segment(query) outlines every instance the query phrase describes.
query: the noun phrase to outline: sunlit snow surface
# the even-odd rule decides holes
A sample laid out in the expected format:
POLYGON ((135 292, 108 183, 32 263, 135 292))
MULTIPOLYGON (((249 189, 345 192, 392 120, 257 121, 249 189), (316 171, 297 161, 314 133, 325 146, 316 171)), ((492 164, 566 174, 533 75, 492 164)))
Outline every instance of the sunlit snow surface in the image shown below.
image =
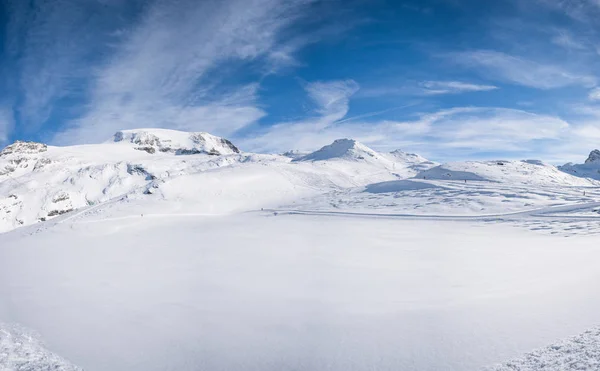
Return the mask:
POLYGON ((600 251, 595 234, 600 231, 600 182, 570 174, 538 161, 491 161, 437 164, 403 152, 380 154, 354 141, 342 140, 313 156, 297 157, 237 153, 221 138, 174 133, 156 139, 159 131, 99 145, 59 148, 24 145, 21 153, 10 152, 0 158, 0 229, 9 232, 0 235, 0 371, 59 370, 117 370, 478 370, 495 367, 499 370, 594 370, 597 351, 597 330, 600 307, 600 251), (225 155, 184 154, 216 149, 225 155))

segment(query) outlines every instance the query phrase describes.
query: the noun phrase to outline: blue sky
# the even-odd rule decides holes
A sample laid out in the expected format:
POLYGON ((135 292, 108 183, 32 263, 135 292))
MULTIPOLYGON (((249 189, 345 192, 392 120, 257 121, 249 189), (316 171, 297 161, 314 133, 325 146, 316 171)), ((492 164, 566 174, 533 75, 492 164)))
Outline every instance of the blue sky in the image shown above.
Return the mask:
POLYGON ((404 149, 437 160, 484 158, 539 158, 551 162, 582 161, 590 150, 600 146, 600 25, 593 21, 600 16, 600 0, 389 0, 221 0, 3 0, 0 5, 0 145, 19 139, 42 141, 57 145, 103 142, 119 129, 157 127, 209 132, 227 137, 247 151, 276 152, 292 149, 312 150, 341 137, 353 137, 378 150, 404 149))

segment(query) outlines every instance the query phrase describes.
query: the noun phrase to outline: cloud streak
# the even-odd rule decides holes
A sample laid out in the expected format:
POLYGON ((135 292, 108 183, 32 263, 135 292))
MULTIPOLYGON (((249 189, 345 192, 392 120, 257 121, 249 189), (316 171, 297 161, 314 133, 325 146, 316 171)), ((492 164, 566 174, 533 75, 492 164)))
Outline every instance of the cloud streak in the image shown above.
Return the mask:
POLYGON ((498 87, 491 85, 481 85, 462 82, 456 81, 425 81, 420 84, 424 90, 424 94, 429 95, 454 94, 469 92, 478 92, 489 91, 498 89, 498 87))
POLYGON ((8 140, 10 132, 12 131, 15 123, 14 120, 14 116, 11 108, 7 106, 3 106, 5 107, 0 107, 0 146, 5 144, 8 140))
POLYGON ((492 50, 477 50, 473 51, 451 53, 449 56, 451 60, 463 66, 476 69, 482 74, 492 79, 515 84, 544 90, 569 86, 574 86, 593 87, 597 80, 594 76, 585 74, 572 72, 564 68, 555 65, 540 63, 527 59, 492 50))
POLYGON ((217 78, 209 73, 220 65, 244 63, 271 56, 278 45, 278 34, 298 18, 301 8, 309 1, 250 0, 249 1, 211 2, 183 1, 175 3, 159 1, 148 8, 139 25, 125 36, 115 56, 99 72, 91 93, 90 111, 75 123, 66 135, 60 136, 73 142, 90 141, 92 134, 108 136, 117 129, 143 126, 166 127, 183 130, 205 130, 226 136, 266 115, 256 104, 256 86, 245 87, 240 94, 239 87, 221 88, 224 68, 217 78))

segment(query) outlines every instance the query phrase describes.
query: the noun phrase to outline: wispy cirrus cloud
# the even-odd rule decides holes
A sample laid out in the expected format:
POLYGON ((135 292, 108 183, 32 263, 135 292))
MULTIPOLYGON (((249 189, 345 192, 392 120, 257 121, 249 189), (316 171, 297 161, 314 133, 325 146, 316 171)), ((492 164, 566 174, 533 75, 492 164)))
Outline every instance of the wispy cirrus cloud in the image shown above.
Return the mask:
MULTIPOLYGON (((142 126, 171 128, 183 130, 205 130, 221 135, 228 135, 264 116, 265 112, 255 104, 257 84, 228 86, 222 82, 227 78, 227 65, 234 69, 241 64, 262 60, 265 64, 271 62, 283 42, 280 37, 284 30, 304 15, 303 10, 312 1, 304 0, 262 0, 218 2, 200 2, 190 1, 156 1, 147 6, 138 24, 124 33, 111 58, 98 68, 89 92, 90 102, 87 113, 72 123, 71 127, 56 137, 59 142, 86 142, 109 136, 115 130, 142 126), (210 74, 217 66, 220 70, 218 74, 210 74)), ((293 52, 289 45, 285 53, 289 56, 293 52)))
POLYGON ((551 38, 551 42, 554 44, 570 50, 585 50, 589 48, 585 43, 581 41, 576 39, 572 34, 564 30, 560 30, 555 36, 551 38))
POLYGON ((12 110, 9 106, 0 106, 0 145, 4 145, 8 140, 8 135, 12 130, 14 126, 14 116, 12 110))
POLYGON ((593 87, 597 81, 596 77, 590 74, 573 72, 558 65, 541 63, 521 57, 511 55, 501 52, 490 50, 475 50, 471 51, 450 53, 448 57, 456 63, 470 68, 474 68, 487 77, 497 80, 539 89, 551 89, 574 85, 586 87, 593 87))
POLYGON ((15 66, 10 75, 11 87, 16 97, 16 110, 19 114, 21 131, 30 132, 38 130, 60 106, 59 101, 66 99, 78 99, 84 91, 90 65, 99 61, 110 48, 110 44, 114 38, 113 30, 124 25, 123 18, 113 16, 139 1, 133 0, 127 4, 123 1, 90 1, 82 2, 73 0, 33 1, 7 0, 6 5, 8 19, 6 45, 6 57, 14 60, 15 66), (90 48, 90 43, 94 43, 94 48, 90 48))
POLYGON ((543 145, 556 142, 570 130, 570 124, 558 117, 528 112, 523 110, 491 107, 456 107, 419 115, 416 119, 400 121, 396 120, 372 120, 374 115, 361 115, 352 120, 345 118, 349 109, 349 99, 356 91, 355 84, 342 81, 312 83, 306 92, 319 104, 316 110, 321 115, 313 119, 282 123, 266 129, 262 133, 237 140, 248 150, 261 151, 283 151, 291 149, 313 150, 338 138, 348 137, 357 139, 380 150, 390 150, 401 148, 434 156, 445 150, 459 156, 467 156, 496 151, 517 156, 538 151, 543 145), (335 107, 333 116, 325 107, 335 107))
MULTIPOLYGON (((314 136, 319 135, 332 130, 332 127, 346 116, 349 110, 349 100, 359 89, 359 85, 353 80, 348 80, 321 81, 305 83, 304 88, 308 96, 315 105, 312 117, 298 121, 278 123, 258 133, 254 133, 250 136, 238 139, 243 148, 260 152, 279 151, 290 149, 299 149, 303 150, 314 146, 314 136)), ((331 137, 323 136, 316 143, 322 143, 331 137)))
POLYGON ((575 1, 565 0, 537 0, 536 3, 547 7, 553 10, 558 11, 573 19, 584 22, 591 22, 595 21, 600 13, 600 2, 597 0, 579 0, 575 1))
POLYGON ((457 94, 467 92, 476 92, 489 91, 498 89, 498 87, 491 85, 485 85, 468 83, 457 81, 425 81, 420 84, 423 89, 423 93, 427 95, 453 94, 457 94))
POLYGON ((600 100, 600 88, 594 88, 589 92, 588 97, 591 100, 597 101, 600 100))
POLYGON ((402 95, 407 96, 422 97, 438 95, 456 94, 491 91, 499 88, 493 85, 480 84, 458 81, 441 81, 429 80, 427 81, 406 83, 405 85, 397 87, 384 86, 372 87, 364 89, 360 92, 360 97, 370 97, 368 98, 387 96, 402 95))

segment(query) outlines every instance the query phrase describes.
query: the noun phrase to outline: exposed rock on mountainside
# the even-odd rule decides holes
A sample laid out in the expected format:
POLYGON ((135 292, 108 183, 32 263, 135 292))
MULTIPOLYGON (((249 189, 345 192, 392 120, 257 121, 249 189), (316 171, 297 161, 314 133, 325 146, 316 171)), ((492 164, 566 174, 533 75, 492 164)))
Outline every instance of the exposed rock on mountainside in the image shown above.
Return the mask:
POLYGON ((0 151, 0 232, 41 221, 88 206, 126 197, 151 197, 167 200, 202 200, 202 204, 211 204, 223 196, 248 199, 248 205, 256 205, 260 197, 277 200, 304 192, 313 194, 413 176, 419 170, 436 165, 419 156, 397 151, 386 154, 377 152, 354 140, 340 139, 316 152, 306 155, 291 151, 284 156, 248 153, 242 154, 229 140, 206 133, 193 133, 160 129, 136 129, 117 132, 111 141, 101 144, 67 147, 50 147, 40 143, 17 142, 0 151), (290 156, 298 158, 290 163, 290 156))
POLYGON ((600 151, 596 149, 592 151, 591 151, 588 157, 585 162, 586 164, 593 163, 600 163, 600 151))
POLYGON ((600 181, 600 151, 596 149, 591 151, 588 157, 583 164, 578 164, 568 163, 564 165, 557 167, 564 172, 571 174, 575 176, 595 179, 600 181))
POLYGON ((114 137, 114 142, 132 143, 138 146, 134 148, 152 154, 158 151, 165 153, 173 153, 179 155, 188 155, 199 154, 220 155, 240 153, 239 149, 228 140, 223 138, 217 137, 207 133, 201 132, 190 133, 172 130, 160 129, 138 129, 134 130, 126 130, 117 132, 114 137))
POLYGON ((33 142, 16 141, 16 142, 6 147, 0 152, 0 156, 5 156, 13 154, 35 154, 45 152, 47 151, 47 145, 45 144, 33 142))

